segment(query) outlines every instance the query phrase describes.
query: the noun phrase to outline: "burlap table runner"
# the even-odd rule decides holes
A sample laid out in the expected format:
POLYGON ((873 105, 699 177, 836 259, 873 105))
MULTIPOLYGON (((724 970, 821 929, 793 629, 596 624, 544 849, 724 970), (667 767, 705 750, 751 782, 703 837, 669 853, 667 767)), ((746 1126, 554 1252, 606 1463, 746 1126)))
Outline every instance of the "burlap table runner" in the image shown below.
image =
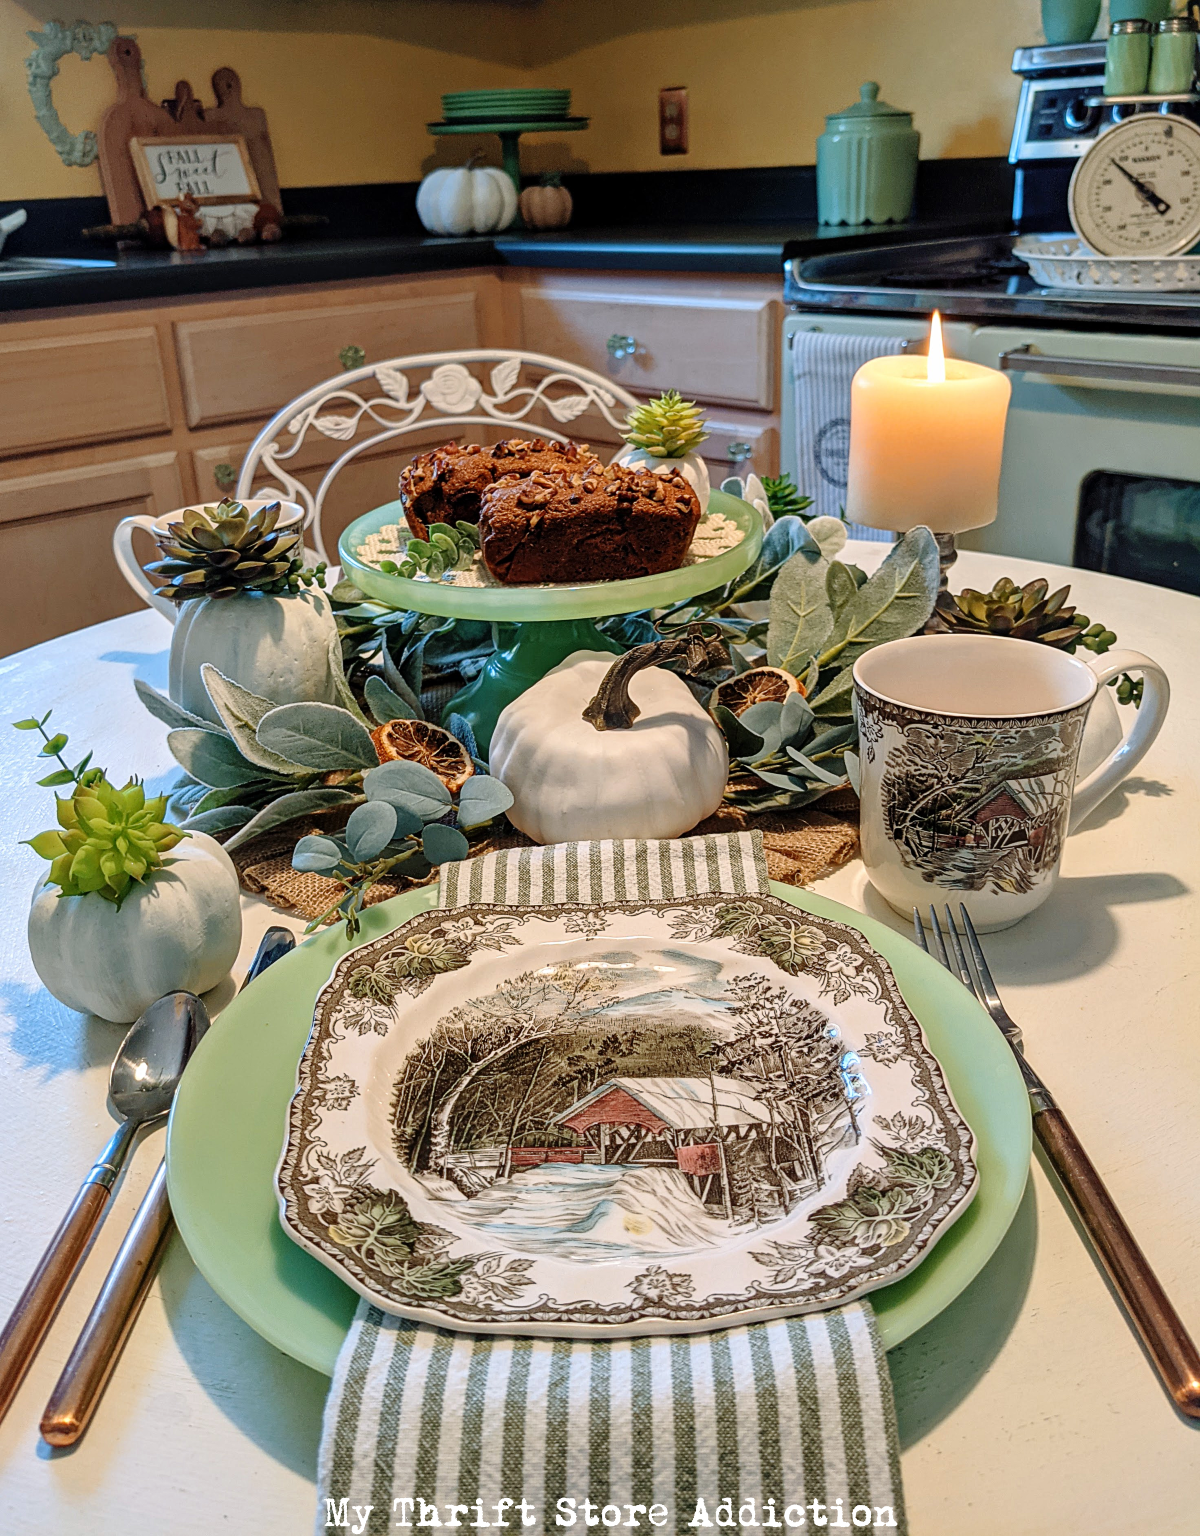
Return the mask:
MULTIPOLYGON (((750 814, 728 805, 696 827, 692 836, 754 829, 761 833, 769 877, 782 883, 804 885, 825 876, 855 858, 859 854, 858 798, 850 789, 833 792, 813 806, 799 811, 750 814)), ((319 874, 296 872, 291 866, 291 853, 300 836, 336 831, 346 822, 347 810, 330 811, 252 841, 231 852, 244 890, 265 896, 273 904, 309 920, 326 912, 338 897, 338 883, 319 874)), ((523 834, 510 830, 472 842, 472 857, 501 849, 534 846, 523 834)), ((367 906, 382 901, 425 881, 381 881, 368 893, 367 906)))

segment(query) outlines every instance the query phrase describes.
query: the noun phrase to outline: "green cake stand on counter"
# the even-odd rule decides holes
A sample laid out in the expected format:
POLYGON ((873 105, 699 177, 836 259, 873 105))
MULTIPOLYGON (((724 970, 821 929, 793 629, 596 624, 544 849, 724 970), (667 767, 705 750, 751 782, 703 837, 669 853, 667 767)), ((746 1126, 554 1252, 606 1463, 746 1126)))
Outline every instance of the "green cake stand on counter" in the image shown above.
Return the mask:
POLYGON ((598 650, 621 654, 624 649, 596 628, 595 619, 669 606, 726 584, 747 569, 759 555, 764 532, 761 516, 747 501, 713 490, 706 510, 732 520, 742 537, 720 553, 661 574, 607 582, 538 586, 466 585, 453 579, 466 573, 450 572, 438 580, 387 573, 361 552, 369 539, 398 524, 401 549, 407 538, 401 501, 385 503, 349 524, 338 541, 342 572, 366 595, 395 609, 494 623, 502 627, 499 645, 477 678, 449 701, 442 713, 443 724, 454 713, 469 720, 481 753, 486 754, 501 710, 568 656, 579 650, 598 650))

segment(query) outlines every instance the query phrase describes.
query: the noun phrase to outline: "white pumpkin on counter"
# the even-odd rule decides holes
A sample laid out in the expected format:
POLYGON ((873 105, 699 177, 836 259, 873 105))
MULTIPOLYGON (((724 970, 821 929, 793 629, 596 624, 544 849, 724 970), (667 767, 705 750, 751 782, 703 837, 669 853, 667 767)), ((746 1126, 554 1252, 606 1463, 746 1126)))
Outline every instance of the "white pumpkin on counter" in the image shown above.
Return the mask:
POLYGON ((422 225, 430 232, 440 235, 484 234, 503 229, 513 222, 518 208, 517 191, 507 173, 495 167, 475 165, 473 161, 462 167, 438 169, 426 176, 417 191, 416 209, 422 225))
POLYGON ((236 959, 241 942, 241 914, 238 876, 231 859, 212 837, 194 832, 171 849, 164 866, 130 889, 119 907, 95 893, 65 896, 40 875, 34 893, 26 931, 35 972, 53 996, 70 1008, 119 1023, 131 1023, 157 998, 176 989, 202 994, 224 980, 236 959))
POLYGON ((206 662, 247 690, 278 705, 310 701, 336 704, 339 698, 334 675, 333 648, 340 645, 334 614, 326 597, 319 590, 310 588, 290 596, 253 593, 191 599, 179 606, 169 653, 169 697, 184 709, 223 728, 223 724, 204 687, 201 671, 206 662))
POLYGON ((542 844, 589 839, 668 838, 682 835, 720 807, 728 776, 728 753, 723 735, 680 677, 651 662, 683 654, 681 640, 636 648, 615 660, 608 652, 576 651, 505 708, 499 718, 490 746, 489 767, 515 797, 507 816, 525 834, 542 844))

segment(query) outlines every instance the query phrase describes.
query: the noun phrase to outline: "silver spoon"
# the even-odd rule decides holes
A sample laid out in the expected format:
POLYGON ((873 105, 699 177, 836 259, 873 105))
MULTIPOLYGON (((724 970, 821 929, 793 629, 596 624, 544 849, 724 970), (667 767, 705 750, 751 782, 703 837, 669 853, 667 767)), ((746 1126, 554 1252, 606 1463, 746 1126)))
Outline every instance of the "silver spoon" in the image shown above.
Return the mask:
MULTIPOLYGON (((86 1431, 127 1336, 137 1318, 174 1225, 166 1183, 165 1159, 151 1182, 43 1412, 40 1427, 43 1440, 55 1447, 73 1445, 86 1431)), ((295 947, 295 935, 277 925, 267 930, 248 971, 241 991, 272 964, 295 947)))
POLYGON ((69 1210, 47 1248, 0 1335, 0 1419, 6 1413, 95 1232, 139 1128, 167 1115, 185 1064, 210 1022, 204 1004, 190 992, 172 992, 152 1004, 131 1027, 116 1055, 110 1072, 109 1095, 121 1123, 87 1176, 69 1210))

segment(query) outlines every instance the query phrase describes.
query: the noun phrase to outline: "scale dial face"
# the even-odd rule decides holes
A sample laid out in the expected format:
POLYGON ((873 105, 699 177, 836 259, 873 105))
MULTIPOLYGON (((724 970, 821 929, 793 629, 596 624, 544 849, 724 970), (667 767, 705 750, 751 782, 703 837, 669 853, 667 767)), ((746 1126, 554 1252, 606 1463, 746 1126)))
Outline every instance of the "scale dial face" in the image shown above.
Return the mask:
POLYGON ((1188 250, 1200 240, 1200 129, 1182 117, 1148 113, 1137 115, 1104 132, 1078 162, 1069 189, 1070 216, 1076 233, 1097 255, 1168 257, 1188 250))

